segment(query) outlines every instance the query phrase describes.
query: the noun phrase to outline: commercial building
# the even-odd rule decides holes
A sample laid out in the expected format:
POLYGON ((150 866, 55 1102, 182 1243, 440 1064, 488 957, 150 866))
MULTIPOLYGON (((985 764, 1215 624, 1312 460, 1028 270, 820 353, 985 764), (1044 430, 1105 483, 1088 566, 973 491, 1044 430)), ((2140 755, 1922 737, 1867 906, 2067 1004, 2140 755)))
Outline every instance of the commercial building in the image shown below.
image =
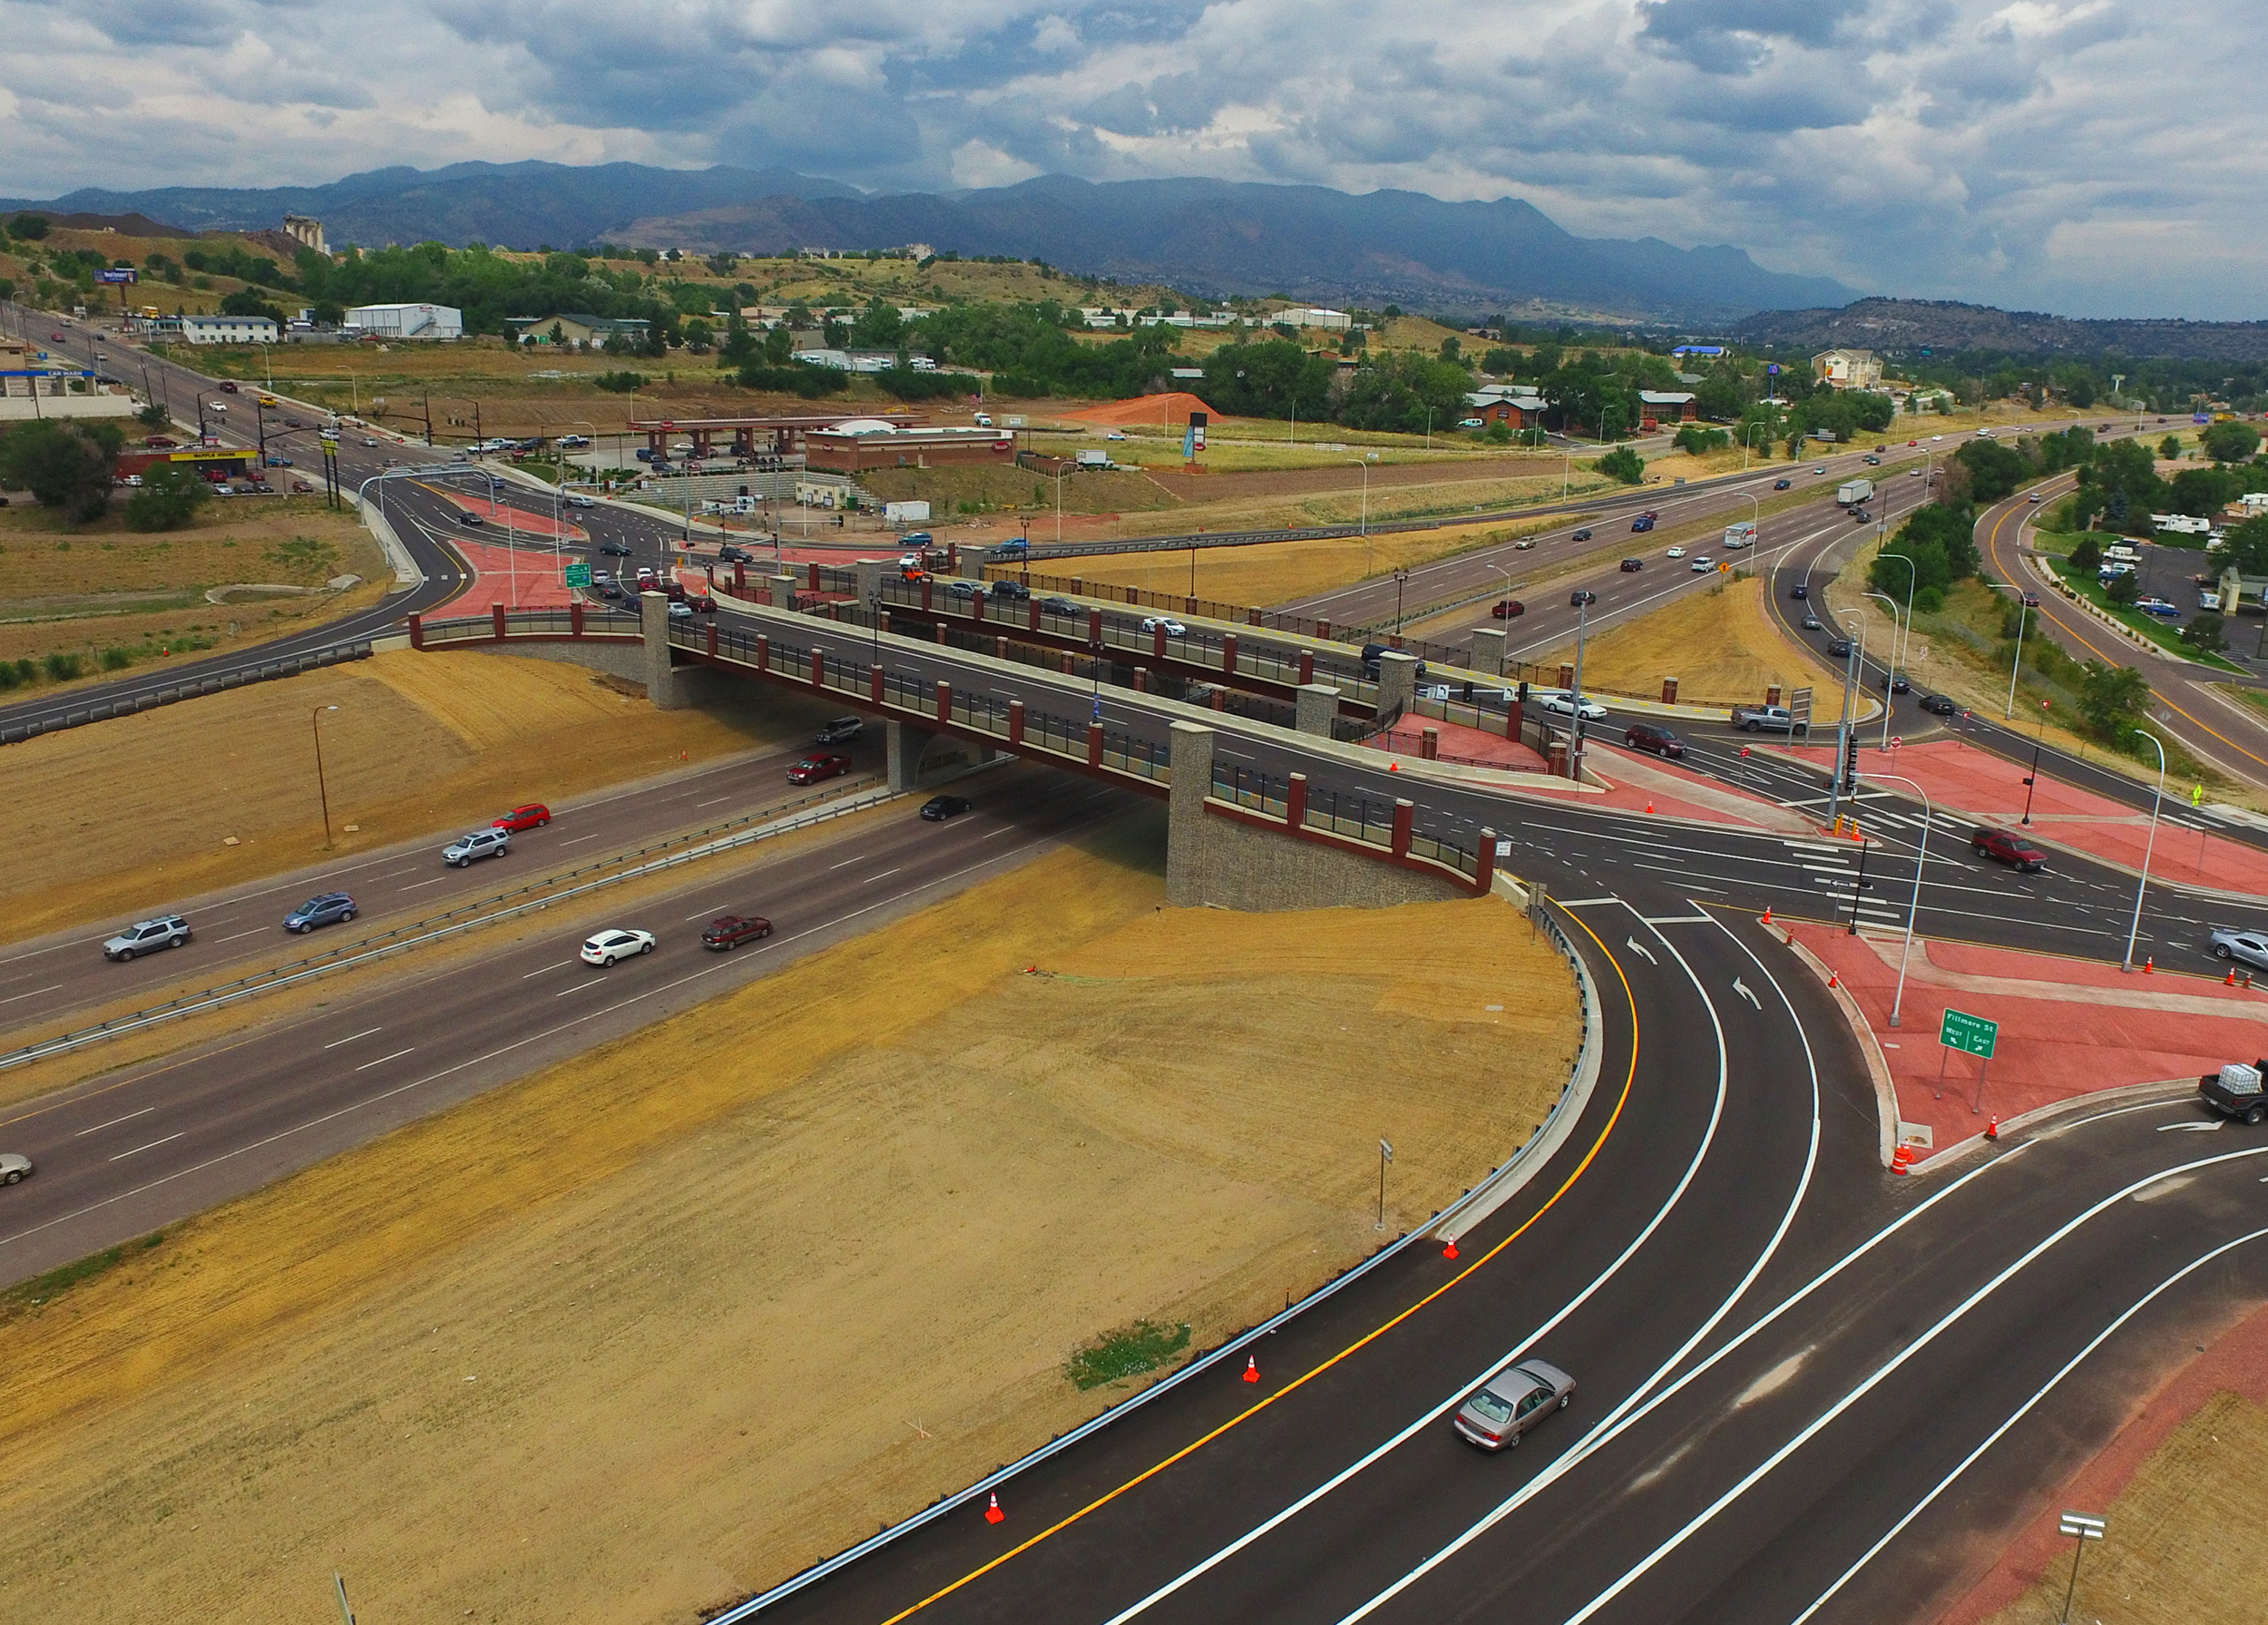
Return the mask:
POLYGON ((1542 426, 1547 403, 1530 387, 1495 384, 1468 394, 1465 398, 1471 415, 1490 426, 1501 422, 1515 431, 1542 426))
POLYGON ((1697 417, 1697 399, 1692 392, 1637 391, 1643 427, 1653 428, 1662 421, 1692 422, 1697 417))
POLYGON ((1264 318, 1270 325, 1283 324, 1298 328, 1315 328, 1332 331, 1347 331, 1354 325, 1352 317, 1346 312, 1323 308, 1293 308, 1271 313, 1264 318))
POLYGON ((518 343, 586 348, 644 344, 650 323, 645 318, 601 317, 582 313, 560 313, 545 317, 513 317, 505 319, 518 343))
POLYGON ((160 338, 178 338, 185 343, 204 345, 240 344, 275 344, 280 338, 278 324, 270 318, 262 316, 184 315, 162 318, 155 325, 160 338))
POLYGON ((1835 388, 1874 389, 1880 386, 1882 376, 1882 363, 1873 351, 1862 349, 1833 349, 1813 356, 1812 362, 1815 379, 1835 388))
POLYGON ((1012 466, 1015 459, 1015 437, 991 429, 946 426, 900 427, 877 419, 859 419, 806 434, 804 443, 807 468, 850 475, 875 468, 981 464, 1012 466))
POLYGON ((426 303, 371 304, 347 308, 342 325, 347 331, 387 340, 455 340, 464 336, 463 312, 457 308, 426 303))

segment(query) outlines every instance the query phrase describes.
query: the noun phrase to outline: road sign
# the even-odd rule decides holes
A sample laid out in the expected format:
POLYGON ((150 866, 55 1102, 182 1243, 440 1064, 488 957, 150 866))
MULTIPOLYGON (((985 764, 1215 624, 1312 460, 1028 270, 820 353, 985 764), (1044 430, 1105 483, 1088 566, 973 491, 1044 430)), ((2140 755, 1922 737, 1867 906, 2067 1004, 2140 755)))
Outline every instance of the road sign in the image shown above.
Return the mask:
POLYGON ((1796 731, 1807 731, 1812 717, 1813 689, 1805 687, 1792 690, 1787 698, 1787 707, 1796 731))
POLYGON ((1997 1022, 1949 1008, 1943 1013, 1940 1038, 1941 1045, 1978 1056, 1988 1061, 1994 1056, 1998 1029, 1997 1022))
POLYGON ((1902 747, 1902 736, 1893 736, 1890 742, 1891 749, 1894 750, 1902 747))
POLYGON ((1511 841, 1507 838, 1500 838, 1495 843, 1495 857, 1501 859, 1511 857, 1511 841))
POLYGON ((569 587, 586 588, 591 584, 591 566, 587 563, 570 563, 564 568, 564 582, 569 587))

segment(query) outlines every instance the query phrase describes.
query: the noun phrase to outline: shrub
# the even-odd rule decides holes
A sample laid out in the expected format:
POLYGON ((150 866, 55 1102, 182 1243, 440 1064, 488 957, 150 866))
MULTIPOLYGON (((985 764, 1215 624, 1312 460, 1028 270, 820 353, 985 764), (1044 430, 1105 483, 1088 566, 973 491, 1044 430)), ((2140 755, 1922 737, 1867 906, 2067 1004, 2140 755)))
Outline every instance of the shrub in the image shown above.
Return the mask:
POLYGON ((1641 483, 1645 463, 1633 448, 1625 445, 1616 447, 1596 461, 1594 465, 1597 470, 1627 485, 1637 485, 1641 483))
POLYGON ((181 529, 210 497, 210 484, 180 465, 156 464, 145 474, 143 485, 132 493, 125 504, 123 518, 129 527, 141 533, 181 529))
POLYGON ((595 387, 608 392, 627 394, 644 387, 648 381, 646 375, 631 370, 616 370, 595 375, 591 380, 595 387))
POLYGON ((107 671, 117 671, 126 669, 132 662, 132 656, 126 649, 113 646, 103 650, 102 656, 102 667, 107 671))
POLYGON ((77 679, 82 673, 82 662, 78 654, 54 651, 46 655, 43 663, 47 676, 54 681, 66 681, 77 679))

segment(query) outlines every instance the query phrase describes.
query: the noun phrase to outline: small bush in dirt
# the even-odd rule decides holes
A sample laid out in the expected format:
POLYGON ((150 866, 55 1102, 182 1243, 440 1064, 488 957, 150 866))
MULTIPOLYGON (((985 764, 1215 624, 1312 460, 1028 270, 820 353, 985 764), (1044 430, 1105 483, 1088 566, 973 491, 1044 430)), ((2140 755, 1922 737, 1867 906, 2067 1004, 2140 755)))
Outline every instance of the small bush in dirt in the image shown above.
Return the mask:
POLYGON ((128 651, 120 647, 113 646, 103 650, 102 656, 102 665, 105 671, 123 670, 132 663, 132 657, 128 651))
POLYGON ((1139 1319, 1126 1326, 1106 1334, 1073 1353, 1064 1366, 1066 1378, 1082 1391, 1155 1371, 1189 1346, 1191 1329, 1188 1325, 1169 1326, 1139 1319))
POLYGON ((82 675, 82 661, 78 654, 54 651, 44 657, 44 665, 48 679, 57 681, 73 680, 82 675))

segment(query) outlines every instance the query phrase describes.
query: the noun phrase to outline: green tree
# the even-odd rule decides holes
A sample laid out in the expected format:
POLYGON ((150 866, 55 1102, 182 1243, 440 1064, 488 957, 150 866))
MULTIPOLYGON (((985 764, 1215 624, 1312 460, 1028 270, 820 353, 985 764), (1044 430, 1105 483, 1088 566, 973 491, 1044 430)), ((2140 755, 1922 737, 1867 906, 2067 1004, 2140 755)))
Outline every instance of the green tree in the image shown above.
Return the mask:
POLYGON ((905 337, 905 326, 895 306, 876 296, 872 298, 852 324, 849 343, 855 348, 873 349, 895 349, 905 337))
POLYGON ((2177 460, 2182 454, 2178 438, 2171 434, 2162 438, 2157 448, 2157 455, 2159 458, 2169 461, 2177 460))
POLYGON ((44 216, 29 213, 19 213, 12 218, 7 223, 7 235, 22 241, 34 241, 43 240, 49 234, 49 222, 44 216))
POLYGON ((1520 357, 1517 351, 1506 347, 1499 346, 1488 349, 1481 357, 1481 367, 1483 373, 1499 377, 1511 377, 1517 376, 1520 365, 1520 357))
POLYGON ((152 465, 143 477, 144 484, 128 498, 123 515, 128 527, 140 532, 171 531, 186 526, 199 509, 210 497, 210 486, 184 465, 160 463, 152 465))
POLYGON ((1731 437, 1725 430, 1695 424, 1682 425, 1673 438, 1673 444, 1677 450, 1695 455, 1699 455, 1728 445, 1731 437))
POLYGON ((157 403, 152 403, 136 411, 135 419, 144 426, 154 431, 162 431, 171 421, 165 406, 157 403))
POLYGON ((2139 594, 2138 578, 2136 573, 2128 571, 2113 575, 2104 587, 2106 596, 2113 605, 2122 608, 2130 608, 2137 602, 2139 594))
POLYGON ((2068 560, 2074 569, 2091 574, 2098 570, 2102 562, 2102 548, 2091 534, 2084 537, 2073 547, 2068 560))
POLYGON ((1962 446, 1954 455, 1970 472, 1971 494, 1977 502, 1989 504, 2009 496, 2035 472, 2030 463, 2019 450, 1996 441, 1977 439, 1962 446))
POLYGON ((112 490, 112 470, 123 440, 122 431, 110 420, 44 420, 16 424, 0 441, 0 481, 29 491, 42 505, 59 509, 70 523, 83 523, 105 512, 112 490))
POLYGON ((1869 582, 1873 588, 1898 598, 1909 585, 1907 568, 1894 561, 1902 558, 1912 560, 1911 583, 1917 605, 1926 592, 1941 592, 1976 573, 1981 559, 1973 539, 1974 515, 1969 508, 1934 501, 1918 508, 1883 546, 1870 568, 1869 582))
POLYGON ((1450 429, 1466 415, 1464 396, 1471 387, 1470 376, 1461 367, 1413 352, 1395 352, 1369 357, 1357 366, 1340 409, 1340 419, 1352 427, 1413 434, 1450 429))
POLYGON ((1289 341, 1269 340, 1258 343, 1226 345, 1216 350, 1203 363, 1205 398, 1217 410, 1228 416, 1286 418, 1295 406, 1300 417, 1316 422, 1329 414, 1329 391, 1335 369, 1326 357, 1309 355, 1301 345, 1289 341))
POLYGON ((2218 652, 2226 647, 2224 616, 2216 612, 2205 612, 2198 614, 2180 631, 2183 641, 2202 651, 2208 652, 2218 652))
POLYGON ((2244 575, 2268 575, 2268 516, 2255 516, 2229 528, 2224 557, 2229 564, 2244 575))
POLYGON ((2205 429, 2201 437, 2202 448, 2214 463, 2225 465, 2242 463, 2252 459, 2261 445, 2261 435, 2247 423, 2233 421, 2214 424, 2205 429))
POLYGON ((2145 712, 2152 693, 2143 674, 2134 668, 2111 666, 2100 661, 2089 660, 2083 664, 2077 698, 2080 711, 2097 738, 2123 746, 2145 712))
POLYGON ((1632 446, 1616 446, 1595 462, 1594 468, 1628 485, 1641 483, 1645 463, 1632 446))

